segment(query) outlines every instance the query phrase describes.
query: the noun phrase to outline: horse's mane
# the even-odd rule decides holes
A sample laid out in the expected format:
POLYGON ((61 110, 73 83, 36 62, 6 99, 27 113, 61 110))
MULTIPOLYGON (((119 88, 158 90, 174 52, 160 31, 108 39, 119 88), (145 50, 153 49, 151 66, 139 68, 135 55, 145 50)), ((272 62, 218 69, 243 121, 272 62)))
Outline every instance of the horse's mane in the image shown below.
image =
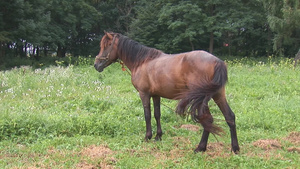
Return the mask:
POLYGON ((119 34, 118 35, 118 52, 120 56, 124 62, 129 62, 135 66, 138 66, 148 61, 156 58, 160 56, 163 52, 159 50, 145 46, 131 39, 126 36, 119 34))

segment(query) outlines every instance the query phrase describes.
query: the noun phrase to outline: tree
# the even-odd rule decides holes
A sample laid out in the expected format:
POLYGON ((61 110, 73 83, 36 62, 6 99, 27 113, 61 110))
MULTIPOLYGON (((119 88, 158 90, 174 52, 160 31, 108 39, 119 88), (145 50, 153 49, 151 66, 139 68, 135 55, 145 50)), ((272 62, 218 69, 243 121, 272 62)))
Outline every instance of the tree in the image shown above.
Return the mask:
POLYGON ((212 54, 214 51, 214 46, 216 41, 218 49, 228 48, 227 54, 232 55, 232 54, 237 55, 248 55, 261 53, 259 54, 263 55, 267 50, 267 45, 263 45, 264 41, 267 41, 267 29, 265 16, 264 10, 260 1, 256 0, 249 0, 239 1, 233 0, 225 1, 213 0, 209 0, 201 5, 205 7, 205 11, 208 17, 206 22, 207 26, 207 31, 210 35, 209 36, 209 50, 212 54), (256 47, 264 47, 258 50, 256 47), (253 46, 253 43, 257 44, 253 46), (252 48, 248 47, 252 46, 252 48))
POLYGON ((130 25, 130 30, 128 35, 134 39, 145 45, 152 47, 156 47, 154 46, 159 43, 159 37, 162 33, 164 28, 161 27, 158 21, 158 15, 160 11, 160 6, 161 8, 162 4, 160 1, 155 2, 155 1, 140 0, 137 4, 134 9, 136 16, 130 25))
POLYGON ((49 36, 47 29, 48 25, 50 21, 50 12, 46 10, 49 8, 49 4, 43 0, 27 0, 29 1, 24 1, 23 14, 22 19, 19 20, 18 38, 23 42, 24 47, 23 47, 25 56, 27 53, 27 49, 31 47, 33 49, 31 54, 37 58, 39 58, 39 49, 47 39, 49 36))
POLYGON ((273 41, 274 49, 279 53, 292 55, 299 49, 300 27, 298 20, 300 16, 298 0, 230 0, 226 1, 214 0, 199 1, 195 0, 72 0, 13 0, 9 1, 0 1, 0 57, 5 55, 14 56, 25 56, 29 54, 38 59, 43 49, 45 57, 49 51, 56 52, 59 57, 64 57, 67 52, 74 56, 84 56, 93 55, 99 51, 99 41, 104 30, 122 33, 148 46, 157 48, 169 53, 175 53, 199 49, 207 50, 215 54, 239 55, 246 56, 252 55, 256 56, 271 55, 273 51, 271 46, 273 41))
POLYGON ((227 1, 211 0, 204 1, 188 0, 161 0, 157 1, 141 1, 136 7, 136 17, 131 25, 130 34, 131 37, 147 45, 161 49, 169 53, 182 52, 197 49, 201 49, 208 50, 212 53, 217 53, 233 55, 265 55, 269 48, 268 38, 272 35, 269 33, 265 12, 262 3, 258 0, 247 0, 241 1, 231 0, 227 1))
POLYGON ((277 51, 280 55, 284 55, 293 56, 299 50, 300 42, 300 24, 299 20, 300 16, 300 4, 299 0, 264 0, 264 5, 267 11, 267 16, 270 27, 274 32, 275 34, 273 41, 274 43, 273 47, 275 51, 277 51))
POLYGON ((94 40, 96 35, 91 30, 95 31, 94 27, 95 27, 98 21, 101 17, 101 14, 92 6, 84 0, 77 0, 73 1, 63 0, 52 0, 51 9, 50 7, 51 16, 51 20, 48 29, 51 38, 46 41, 48 45, 53 46, 57 48, 57 56, 64 57, 67 51, 69 51, 75 55, 81 55, 79 54, 88 55, 83 52, 87 52, 85 47, 87 47, 90 42, 94 40))
POLYGON ((74 56, 80 56, 78 55, 87 56, 96 53, 95 48, 96 46, 98 51, 98 42, 94 43, 95 39, 96 40, 99 33, 99 30, 97 30, 97 23, 101 20, 102 16, 100 12, 95 8, 93 3, 89 3, 86 1, 80 0, 73 4, 73 11, 76 18, 75 29, 74 33, 71 35, 71 39, 69 47, 70 53, 74 56))
MULTIPOLYGON (((18 23, 17 22, 17 18, 21 16, 20 15, 19 10, 14 10, 20 5, 16 5, 16 2, 2 1, 0 1, 0 58, 4 56, 6 54, 7 50, 7 44, 12 41, 13 41, 14 33, 17 28, 18 23)), ((2 58, 1 61, 2 63, 2 58)))
POLYGON ((174 1, 171 3, 166 3, 160 11, 158 20, 161 26, 166 28, 166 32, 163 34, 161 42, 158 46, 168 46, 169 50, 176 52, 191 50, 195 50, 195 48, 200 48, 196 44, 201 36, 205 30, 205 24, 202 23, 206 18, 206 16, 198 5, 193 4, 192 2, 186 1, 180 1, 176 2, 174 1), (166 37, 174 37, 171 39, 166 37))
POLYGON ((198 45, 199 37, 204 31, 203 29, 204 27, 201 22, 205 16, 202 11, 197 5, 193 5, 190 1, 166 1, 162 0, 160 1, 143 1, 139 2, 135 9, 136 15, 136 19, 132 23, 130 27, 130 31, 129 35, 140 42, 144 44, 149 46, 158 48, 168 53, 182 52, 188 50, 193 50, 200 47, 198 45))

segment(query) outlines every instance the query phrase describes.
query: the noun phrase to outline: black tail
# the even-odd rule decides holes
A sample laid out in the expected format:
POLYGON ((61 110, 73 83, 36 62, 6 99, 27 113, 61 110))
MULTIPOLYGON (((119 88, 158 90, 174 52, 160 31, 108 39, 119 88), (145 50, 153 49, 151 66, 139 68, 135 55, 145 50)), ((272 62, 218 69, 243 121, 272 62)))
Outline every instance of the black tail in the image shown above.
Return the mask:
POLYGON ((219 134, 222 130, 218 127, 212 124, 212 118, 209 112, 208 105, 209 100, 211 99, 213 95, 219 91, 226 83, 228 78, 227 75, 227 68, 224 62, 218 59, 214 68, 214 75, 211 80, 201 81, 201 84, 194 84, 194 87, 189 90, 181 95, 181 99, 177 105, 176 112, 181 115, 185 115, 186 113, 191 114, 192 119, 196 122, 201 123, 204 129, 212 133, 219 134))

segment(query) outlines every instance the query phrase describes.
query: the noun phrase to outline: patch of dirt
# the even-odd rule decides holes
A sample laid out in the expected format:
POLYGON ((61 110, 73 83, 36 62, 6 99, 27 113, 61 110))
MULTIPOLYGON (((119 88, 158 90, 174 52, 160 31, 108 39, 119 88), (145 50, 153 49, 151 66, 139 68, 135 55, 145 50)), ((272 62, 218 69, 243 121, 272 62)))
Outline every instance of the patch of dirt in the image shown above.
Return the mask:
POLYGON ((286 150, 290 152, 295 152, 300 153, 300 148, 298 147, 290 147, 286 150))
POLYGON ((279 141, 275 139, 260 139, 262 140, 258 140, 252 143, 252 145, 261 149, 265 151, 258 151, 252 150, 254 151, 249 151, 247 154, 247 156, 254 157, 258 157, 269 160, 269 159, 274 158, 282 160, 286 160, 282 157, 281 153, 277 153, 276 150, 281 150, 283 147, 279 141))
POLYGON ((281 153, 277 153, 276 151, 268 150, 267 151, 261 152, 253 151, 253 152, 251 151, 246 154, 247 156, 252 157, 259 157, 264 159, 269 160, 272 158, 273 159, 284 160, 288 160, 282 156, 281 153))
MULTIPOLYGON (((284 147, 280 144, 282 143, 278 140, 271 139, 268 139, 264 140, 260 140, 253 142, 253 146, 259 147, 260 148, 264 150, 276 150, 281 149, 284 147)), ((282 139, 285 140, 293 144, 294 146, 287 148, 287 151, 290 152, 296 152, 300 153, 300 147, 298 147, 300 144, 300 132, 292 132, 286 137, 282 139)))
POLYGON ((292 132, 284 139, 294 144, 299 145, 300 145, 300 132, 292 132))
POLYGON ((196 125, 188 124, 184 124, 179 127, 187 130, 196 132, 200 130, 200 127, 196 125))
POLYGON ((206 154, 210 157, 208 158, 215 158, 219 157, 226 158, 232 155, 234 155, 233 151, 232 153, 230 147, 228 145, 224 145, 224 144, 220 142, 216 142, 214 143, 208 143, 206 152, 204 153, 206 154))
POLYGON ((111 150, 106 146, 101 145, 97 146, 96 145, 92 145, 92 146, 85 148, 81 151, 81 155, 86 156, 92 159, 102 159, 107 157, 108 156, 113 154, 113 151, 111 150))
POLYGON ((89 147, 87 147, 82 150, 80 154, 81 155, 90 159, 93 161, 95 161, 99 164, 97 165, 93 165, 84 161, 83 161, 77 165, 78 168, 89 169, 103 168, 108 169, 114 168, 114 166, 112 164, 116 163, 116 159, 113 157, 112 156, 114 153, 114 151, 113 151, 106 146, 102 145, 96 146, 97 145, 92 145, 89 147))
POLYGON ((300 142, 300 132, 291 132, 288 136, 284 138, 274 139, 266 139, 258 140, 252 143, 253 146, 258 147, 264 150, 263 152, 257 151, 252 151, 247 153, 248 156, 257 157, 261 157, 265 159, 275 158, 283 160, 287 160, 281 155, 281 153, 276 150, 282 150, 284 151, 300 153, 300 146, 299 148, 300 142), (286 143, 281 141, 284 140, 289 142, 292 144, 291 146, 287 148, 285 144, 286 143))
POLYGON ((279 141, 277 140, 269 139, 265 139, 267 140, 259 140, 254 142, 253 145, 253 146, 258 147, 265 150, 281 149, 282 147, 279 141))
MULTIPOLYGON (((174 149, 171 150, 169 155, 168 156, 169 159, 175 160, 185 156, 185 154, 189 153, 193 153, 193 150, 199 145, 197 144, 194 148, 189 138, 185 137, 173 137, 173 142, 174 149)), ((206 152, 202 153, 205 155, 208 155, 208 159, 220 157, 226 158, 234 154, 235 153, 231 152, 231 145, 229 144, 225 144, 221 142, 214 142, 212 143, 208 142, 206 152)))
POLYGON ((300 132, 292 132, 285 138, 283 139, 285 140, 293 144, 295 145, 286 149, 288 150, 286 151, 291 152, 295 152, 300 153, 300 132))
POLYGON ((215 142, 217 143, 208 143, 207 148, 208 151, 223 151, 224 149, 224 144, 220 142, 215 142))
MULTIPOLYGON (((156 159, 152 165, 154 166, 152 168, 156 168, 155 166, 160 165, 164 166, 165 161, 171 161, 174 163, 179 163, 181 162, 181 158, 185 156, 188 153, 193 153, 192 149, 190 149, 191 143, 188 137, 174 137, 173 136, 172 141, 173 148, 168 151, 161 150, 160 148, 155 147, 149 148, 149 145, 145 145, 143 148, 138 150, 134 149, 128 149, 127 152, 133 156, 138 157, 144 157, 150 155, 156 159)), ((151 144, 153 143, 148 143, 151 144)))
POLYGON ((79 164, 77 164, 76 168, 87 169, 95 169, 100 168, 91 164, 85 163, 87 162, 83 162, 79 164))
POLYGON ((175 163, 180 162, 180 158, 184 157, 186 152, 185 150, 176 149, 172 149, 168 155, 168 158, 173 160, 175 163), (179 162, 178 160, 179 158, 179 162))
POLYGON ((173 137, 172 140, 173 138, 173 142, 172 142, 174 146, 178 147, 178 146, 182 147, 186 145, 187 144, 191 144, 190 140, 188 139, 190 138, 184 137, 173 137))

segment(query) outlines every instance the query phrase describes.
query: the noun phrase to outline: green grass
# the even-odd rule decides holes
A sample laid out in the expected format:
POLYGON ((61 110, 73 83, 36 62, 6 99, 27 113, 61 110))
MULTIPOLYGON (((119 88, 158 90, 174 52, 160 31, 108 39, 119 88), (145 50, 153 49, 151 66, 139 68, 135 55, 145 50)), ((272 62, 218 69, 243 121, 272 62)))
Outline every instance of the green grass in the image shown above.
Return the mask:
MULTIPOLYGON (((131 84, 130 78, 127 73, 122 71, 120 64, 114 64, 99 74, 86 59, 84 66, 53 66, 41 69, 34 69, 30 67, 22 67, 0 72, 0 168, 78 168, 87 167, 146 168, 296 168, 300 165, 299 152, 288 151, 290 147, 299 148, 299 142, 294 142, 288 137, 293 131, 299 140, 300 127, 299 123, 300 97, 300 68, 294 69, 290 59, 276 59, 268 58, 263 60, 248 58, 228 60, 229 82, 226 87, 228 101, 236 116, 238 136, 241 149, 240 155, 233 155, 230 151, 230 137, 229 130, 220 111, 214 103, 210 101, 210 107, 216 123, 224 129, 225 133, 222 137, 210 137, 208 151, 204 153, 193 154, 193 150, 199 142, 202 130, 195 132, 180 128, 184 124, 195 124, 189 119, 183 119, 179 117, 168 107, 175 108, 177 102, 163 99, 162 116, 163 140, 159 142, 151 141, 147 143, 143 141, 145 130, 145 125, 142 106, 137 92, 131 84), (275 140, 281 146, 268 148, 258 146, 254 143, 262 140, 275 140)), ((152 121, 154 136, 156 127, 154 117, 152 121)))

